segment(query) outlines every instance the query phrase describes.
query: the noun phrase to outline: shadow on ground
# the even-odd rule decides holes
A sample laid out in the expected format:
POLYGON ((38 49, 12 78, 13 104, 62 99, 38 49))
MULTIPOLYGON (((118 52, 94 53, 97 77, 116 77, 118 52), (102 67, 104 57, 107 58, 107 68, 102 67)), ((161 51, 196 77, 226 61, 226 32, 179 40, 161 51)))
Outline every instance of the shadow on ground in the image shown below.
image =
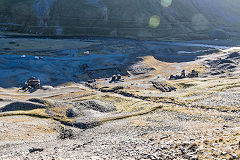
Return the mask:
POLYGON ((6 38, 0 40, 3 45, 0 49, 1 53, 0 58, 0 68, 1 72, 0 79, 0 87, 8 88, 11 87, 20 87, 29 77, 34 76, 40 79, 43 85, 48 85, 55 86, 69 82, 80 82, 93 79, 108 78, 115 74, 129 75, 129 71, 135 74, 142 74, 150 71, 151 69, 141 64, 142 58, 144 56, 152 56, 161 61, 174 63, 187 62, 192 61, 201 55, 209 54, 217 52, 218 50, 211 47, 179 44, 169 43, 165 43, 154 41, 139 41, 126 39, 98 38, 74 39, 37 39, 15 38, 6 38), (84 55, 84 51, 89 51, 90 55, 84 55), (138 67, 134 67, 135 64, 139 64, 138 67))

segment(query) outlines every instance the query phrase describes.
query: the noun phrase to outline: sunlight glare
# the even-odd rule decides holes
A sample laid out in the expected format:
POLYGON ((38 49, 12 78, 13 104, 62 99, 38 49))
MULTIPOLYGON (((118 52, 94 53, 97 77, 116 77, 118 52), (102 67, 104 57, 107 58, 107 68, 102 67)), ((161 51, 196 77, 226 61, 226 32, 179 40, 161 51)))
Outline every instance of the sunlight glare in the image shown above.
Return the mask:
POLYGON ((160 17, 158 15, 154 15, 150 18, 149 22, 149 26, 152 28, 157 28, 160 24, 160 17))
POLYGON ((161 0, 161 5, 164 7, 168 7, 172 4, 172 0, 161 0))

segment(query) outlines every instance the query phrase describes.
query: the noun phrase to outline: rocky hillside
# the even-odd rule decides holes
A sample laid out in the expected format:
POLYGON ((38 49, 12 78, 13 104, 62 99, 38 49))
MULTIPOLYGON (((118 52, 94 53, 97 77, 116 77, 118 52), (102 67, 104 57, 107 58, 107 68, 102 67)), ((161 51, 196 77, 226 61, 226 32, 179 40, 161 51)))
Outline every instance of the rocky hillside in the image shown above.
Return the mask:
POLYGON ((238 20, 240 17, 240 5, 238 0, 218 1, 220 0, 131 0, 68 0, 70 1, 62 0, 0 0, 0 28, 4 35, 10 31, 16 33, 23 33, 52 36, 60 35, 63 36, 99 36, 122 37, 142 39, 142 38, 157 39, 204 39, 209 37, 214 39, 218 38, 226 38, 234 36, 238 36, 240 22, 238 20))

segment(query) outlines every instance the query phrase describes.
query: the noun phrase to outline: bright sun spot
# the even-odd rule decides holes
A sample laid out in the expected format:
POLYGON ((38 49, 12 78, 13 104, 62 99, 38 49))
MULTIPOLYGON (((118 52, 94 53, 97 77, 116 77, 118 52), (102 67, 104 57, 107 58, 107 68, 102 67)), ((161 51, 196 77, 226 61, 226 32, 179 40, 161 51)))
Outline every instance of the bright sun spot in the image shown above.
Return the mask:
POLYGON ((172 4, 172 0, 161 0, 161 5, 164 7, 168 7, 172 4))
POLYGON ((149 26, 152 28, 157 28, 160 24, 160 17, 158 15, 154 15, 150 18, 149 22, 149 26))

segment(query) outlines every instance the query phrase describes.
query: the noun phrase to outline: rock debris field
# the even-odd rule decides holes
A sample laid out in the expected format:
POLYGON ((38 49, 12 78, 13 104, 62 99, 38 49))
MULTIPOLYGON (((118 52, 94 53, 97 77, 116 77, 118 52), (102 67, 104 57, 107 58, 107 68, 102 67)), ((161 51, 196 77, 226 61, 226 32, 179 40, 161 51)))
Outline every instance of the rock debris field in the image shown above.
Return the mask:
POLYGON ((182 43, 172 42, 138 41, 133 40, 92 38, 86 39, 54 39, 0 38, 0 59, 0 159, 151 159, 189 159, 193 160, 202 159, 240 159, 240 118, 239 114, 240 82, 239 74, 240 48, 234 47, 238 42, 216 40, 212 41, 190 41, 182 43), (41 80, 41 89, 22 90, 24 83, 32 76, 41 80), (183 69, 189 74, 192 70, 198 72, 198 77, 169 80, 170 75, 179 75, 183 69))

